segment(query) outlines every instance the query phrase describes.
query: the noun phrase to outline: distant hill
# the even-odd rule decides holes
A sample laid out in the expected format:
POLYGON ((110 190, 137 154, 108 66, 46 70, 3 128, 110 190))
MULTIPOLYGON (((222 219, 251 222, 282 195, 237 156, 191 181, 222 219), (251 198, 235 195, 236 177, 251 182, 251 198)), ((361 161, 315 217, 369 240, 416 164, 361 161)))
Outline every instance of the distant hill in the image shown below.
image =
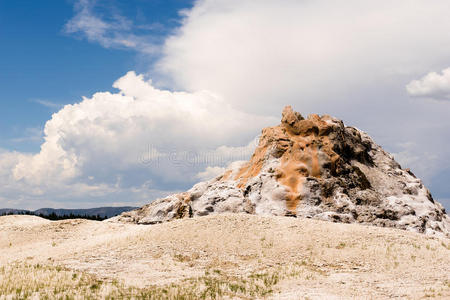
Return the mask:
POLYGON ((64 209, 42 208, 33 211, 29 210, 17 209, 12 209, 8 208, 0 209, 0 215, 20 214, 41 215, 48 216, 53 214, 60 217, 72 215, 79 216, 93 217, 98 216, 102 218, 108 218, 116 216, 124 212, 132 210, 138 207, 127 206, 122 207, 103 207, 84 209, 64 209))
POLYGON ((3 208, 5 209, 0 209, 0 215, 20 214, 32 214, 32 211, 20 209, 3 208))

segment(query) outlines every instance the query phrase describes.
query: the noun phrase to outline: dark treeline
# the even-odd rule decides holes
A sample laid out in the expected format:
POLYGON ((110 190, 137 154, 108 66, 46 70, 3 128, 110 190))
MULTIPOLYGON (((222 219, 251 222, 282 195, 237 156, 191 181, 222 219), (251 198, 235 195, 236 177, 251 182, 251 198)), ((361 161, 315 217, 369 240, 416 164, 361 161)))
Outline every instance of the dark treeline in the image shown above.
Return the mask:
POLYGON ((84 219, 100 221, 104 220, 107 218, 96 214, 98 215, 78 215, 71 213, 70 214, 58 215, 54 212, 51 213, 46 215, 41 213, 40 214, 36 214, 33 212, 29 211, 26 211, 22 212, 14 212, 4 213, 0 214, 0 216, 11 215, 32 215, 41 217, 52 221, 70 219, 84 219))

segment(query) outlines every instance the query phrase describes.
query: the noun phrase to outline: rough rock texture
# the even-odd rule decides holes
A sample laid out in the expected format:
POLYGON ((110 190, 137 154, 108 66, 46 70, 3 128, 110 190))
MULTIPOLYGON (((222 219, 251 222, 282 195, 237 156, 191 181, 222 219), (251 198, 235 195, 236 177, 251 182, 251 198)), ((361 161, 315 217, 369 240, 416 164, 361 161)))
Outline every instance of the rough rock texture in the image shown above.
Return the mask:
POLYGON ((404 170, 397 162, 365 133, 355 128, 344 126, 343 122, 327 115, 319 116, 314 114, 305 119, 288 105, 283 111, 280 125, 263 129, 259 144, 249 162, 234 162, 225 173, 210 181, 198 183, 188 191, 157 200, 136 210, 124 213, 112 220, 145 224, 152 224, 182 218, 229 212, 313 218, 337 222, 370 224, 378 226, 399 228, 433 235, 450 236, 450 219, 441 205, 434 201, 430 193, 419 179, 408 169, 404 170))

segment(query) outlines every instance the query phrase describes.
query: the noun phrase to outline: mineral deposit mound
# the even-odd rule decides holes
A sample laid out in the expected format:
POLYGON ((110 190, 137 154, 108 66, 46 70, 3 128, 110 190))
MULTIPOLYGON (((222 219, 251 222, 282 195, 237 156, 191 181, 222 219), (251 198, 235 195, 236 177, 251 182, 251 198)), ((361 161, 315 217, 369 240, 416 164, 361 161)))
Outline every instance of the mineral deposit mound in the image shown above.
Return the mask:
POLYGON ((211 180, 196 184, 188 191, 156 200, 136 210, 124 213, 110 221, 128 222, 142 224, 153 224, 175 219, 226 213, 240 213, 311 218, 336 222, 369 224, 377 226, 398 228, 433 235, 450 237, 450 219, 441 204, 433 200, 429 191, 417 177, 408 169, 402 169, 390 154, 386 152, 364 132, 356 128, 347 126, 340 120, 327 115, 321 116, 313 114, 305 119, 288 105, 282 112, 281 124, 263 129, 258 146, 249 162, 235 162, 221 175, 211 180))

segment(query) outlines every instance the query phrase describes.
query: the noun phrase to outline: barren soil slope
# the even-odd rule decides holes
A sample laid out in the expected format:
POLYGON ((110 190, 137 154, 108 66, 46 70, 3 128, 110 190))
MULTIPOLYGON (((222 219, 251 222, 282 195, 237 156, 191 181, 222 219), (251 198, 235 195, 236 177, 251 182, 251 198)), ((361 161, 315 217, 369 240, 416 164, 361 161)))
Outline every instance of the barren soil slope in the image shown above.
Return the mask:
MULTIPOLYGON (((373 227, 354 224, 342 224, 316 220, 284 217, 268 217, 240 214, 227 214, 178 220, 152 226, 81 220, 49 221, 34 216, 0 216, 0 293, 11 295, 27 292, 30 297, 46 294, 50 290, 57 295, 57 281, 64 282, 47 272, 69 272, 72 279, 78 278, 76 274, 86 274, 99 281, 82 293, 103 297, 118 287, 117 281, 126 288, 132 286, 138 291, 153 291, 161 286, 170 297, 184 293, 190 297, 251 298, 295 299, 300 298, 386 298, 395 297, 420 298, 425 297, 450 298, 450 240, 394 229, 373 227), (39 275, 28 271, 47 268, 45 284, 39 285, 39 275), (27 291, 30 281, 37 283, 31 292, 27 291), (12 290, 13 285, 21 287, 21 291, 12 290)), ((79 284, 65 287, 65 292, 74 295, 81 293, 79 284)))

